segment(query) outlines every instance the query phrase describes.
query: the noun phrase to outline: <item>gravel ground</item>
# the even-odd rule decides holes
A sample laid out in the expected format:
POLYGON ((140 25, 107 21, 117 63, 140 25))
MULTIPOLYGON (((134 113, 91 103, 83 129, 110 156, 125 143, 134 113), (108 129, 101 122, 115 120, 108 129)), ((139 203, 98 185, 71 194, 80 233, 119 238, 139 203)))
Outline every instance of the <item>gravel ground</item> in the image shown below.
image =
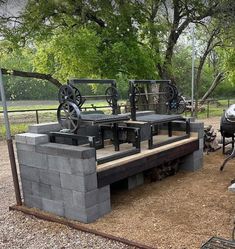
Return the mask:
MULTIPOLYGON (((204 168, 196 172, 180 172, 176 175, 165 179, 161 181, 152 183, 147 182, 143 185, 130 191, 120 191, 112 194, 112 212, 93 223, 85 226, 117 236, 123 237, 156 247, 160 249, 193 249, 198 248, 212 236, 218 236, 230 239, 233 225, 235 210, 235 206, 234 193, 229 193, 227 190, 231 179, 235 178, 234 165, 234 160, 229 162, 223 173, 219 173, 219 167, 224 158, 220 151, 204 156, 204 168)), ((15 203, 5 142, 0 142, 0 197, 2 201, 0 203, 0 248, 97 248, 131 248, 124 245, 95 236, 71 229, 65 226, 43 221, 14 211, 9 212, 7 208, 15 203)), ((212 124, 217 130, 219 127, 219 118, 205 120, 205 125, 212 124)))
POLYGON ((134 248, 129 246, 97 236, 78 231, 59 224, 43 221, 16 211, 9 211, 9 206, 14 205, 15 203, 11 174, 7 151, 6 143, 0 140, 0 215, 0 249, 6 249, 21 248, 34 249, 38 248, 42 249, 47 248, 65 249, 69 248, 74 249, 92 248, 97 249, 129 249, 134 248))

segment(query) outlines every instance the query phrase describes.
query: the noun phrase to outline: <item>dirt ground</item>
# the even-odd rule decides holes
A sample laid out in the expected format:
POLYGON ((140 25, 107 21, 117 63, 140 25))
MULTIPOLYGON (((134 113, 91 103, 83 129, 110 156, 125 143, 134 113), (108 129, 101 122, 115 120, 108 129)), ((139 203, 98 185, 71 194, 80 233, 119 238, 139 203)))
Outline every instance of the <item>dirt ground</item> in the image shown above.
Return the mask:
MULTIPOLYGON (((230 181, 235 178, 235 160, 230 161, 224 171, 220 173, 219 168, 224 158, 220 149, 219 151, 204 156, 204 168, 196 172, 180 172, 161 181, 151 183, 147 182, 143 185, 130 191, 122 190, 112 194, 112 212, 93 223, 85 226, 117 236, 124 237, 130 240, 134 240, 161 249, 194 249, 198 248, 212 236, 217 236, 230 239, 235 215, 235 193, 228 192, 227 188, 230 184, 230 181)), ((6 222, 9 224, 6 234, 6 239, 10 229, 14 230, 20 223, 27 227, 29 223, 33 225, 33 233, 39 233, 43 236, 40 226, 42 222, 36 219, 17 212, 9 212, 8 207, 14 204, 14 199, 10 174, 10 167, 7 158, 5 142, 0 142, 0 197, 1 201, 0 210, 0 225, 6 222)), ((46 232, 53 235, 54 231, 62 233, 68 228, 53 223, 43 222, 46 232)), ((16 229, 17 233, 13 239, 18 243, 20 240, 22 232, 16 229)), ((206 122, 213 125, 217 128, 218 122, 213 123, 213 119, 206 122)), ((73 236, 70 236, 69 243, 73 240, 73 236)), ((85 248, 97 248, 89 246, 85 248)), ((73 233, 76 236, 77 231, 73 233)), ((68 246, 64 248, 73 248, 68 246)))

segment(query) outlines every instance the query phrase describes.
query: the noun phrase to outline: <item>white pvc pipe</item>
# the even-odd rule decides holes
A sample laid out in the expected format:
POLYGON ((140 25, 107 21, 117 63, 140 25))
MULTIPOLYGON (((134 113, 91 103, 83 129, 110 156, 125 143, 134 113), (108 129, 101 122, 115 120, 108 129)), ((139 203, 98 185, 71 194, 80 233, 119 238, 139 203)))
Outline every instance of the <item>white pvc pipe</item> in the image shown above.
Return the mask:
POLYGON ((194 76, 195 72, 194 74, 195 64, 195 28, 193 25, 192 34, 192 75, 191 90, 191 115, 194 116, 194 76))
POLYGON ((6 129, 6 138, 7 140, 11 139, 11 136, 10 125, 8 116, 7 107, 5 93, 3 82, 3 80, 2 71, 0 67, 0 88, 2 104, 3 108, 4 116, 4 121, 6 129))

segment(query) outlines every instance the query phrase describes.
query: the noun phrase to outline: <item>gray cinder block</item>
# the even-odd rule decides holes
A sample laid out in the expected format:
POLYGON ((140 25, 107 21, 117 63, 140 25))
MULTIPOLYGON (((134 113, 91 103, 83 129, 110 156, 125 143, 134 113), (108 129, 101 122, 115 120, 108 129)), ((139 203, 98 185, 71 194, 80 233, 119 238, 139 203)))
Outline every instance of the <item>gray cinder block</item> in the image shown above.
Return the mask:
MULTIPOLYGON (((35 181, 33 182, 38 182, 40 181, 39 176, 39 169, 20 164, 19 167, 20 169, 20 173, 22 182, 23 184, 24 180, 35 181)), ((24 185, 23 186, 24 188, 24 185)))
POLYGON ((47 155, 38 153, 36 152, 34 152, 22 151, 18 150, 17 152, 19 165, 20 164, 21 164, 29 166, 38 168, 45 169, 47 168, 47 155))
POLYGON ((62 201, 62 202, 64 201, 62 189, 61 187, 51 186, 51 199, 53 200, 62 201))
POLYGON ((60 173, 58 172, 54 172, 46 170, 40 170, 40 181, 41 183, 50 185, 60 187, 61 185, 60 173))
POLYGON ((61 128, 60 124, 57 122, 52 122, 50 123, 45 123, 30 125, 28 130, 30 131, 28 132, 35 133, 41 133, 43 134, 51 132, 56 132, 60 130, 61 128))
POLYGON ((84 176, 79 176, 67 174, 60 173, 61 180, 61 184, 62 188, 74 190, 83 192, 85 191, 89 191, 93 190, 97 188, 97 177, 95 173, 93 174, 88 175, 84 176))
POLYGON ((105 186, 101 188, 98 189, 98 196, 99 194, 98 199, 99 202, 103 202, 107 200, 110 200, 110 185, 106 185, 108 186, 105 186))
POLYGON ((50 200, 48 199, 42 198, 42 206, 43 210, 56 214, 60 216, 64 216, 64 206, 63 202, 58 201, 54 200, 50 200))
POLYGON ((57 171, 58 172, 71 174, 72 172, 71 168, 70 159, 66 157, 58 156, 56 156, 48 155, 48 166, 49 170, 53 171, 57 171))
POLYGON ((51 186, 46 184, 40 183, 32 182, 32 195, 45 198, 50 199, 51 199, 51 186))
POLYGON ((41 209, 43 208, 42 203, 42 198, 41 198, 37 196, 29 195, 24 195, 24 201, 25 205, 29 207, 33 207, 41 209))
POLYGON ((17 142, 16 145, 17 151, 21 151, 19 150, 24 151, 35 152, 35 147, 36 149, 35 145, 26 144, 20 143, 17 142))
POLYGON ((25 195, 32 195, 32 181, 30 181, 26 179, 22 178, 21 181, 23 193, 25 195))
POLYGON ((138 173, 140 174, 137 174, 133 176, 128 177, 128 188, 129 190, 134 188, 138 186, 143 184, 144 182, 144 180, 143 173, 138 173))
POLYGON ((69 158, 72 174, 77 175, 88 175, 96 172, 96 164, 95 157, 90 157, 92 158, 87 159, 69 158))
POLYGON ((102 216, 110 212, 111 210, 111 204, 110 199, 107 200, 103 202, 99 203, 99 215, 102 216))
POLYGON ((97 204, 98 198, 98 190, 96 189, 88 192, 83 192, 73 191, 73 202, 75 206, 79 206, 83 207, 88 208, 97 204))
POLYGON ((21 143, 35 145, 39 144, 46 143, 50 140, 49 139, 48 135, 42 134, 26 133, 22 133, 24 134, 17 134, 15 137, 16 142, 21 143))
POLYGON ((194 171, 198 170, 203 167, 203 149, 199 149, 201 150, 196 151, 191 154, 187 156, 183 159, 183 163, 180 165, 180 169, 188 171, 194 171))
POLYGON ((48 144, 44 144, 36 146, 36 152, 59 156, 69 157, 84 159, 88 159, 92 157, 95 157, 95 149, 87 146, 75 146, 63 144, 51 143, 46 143, 48 144))

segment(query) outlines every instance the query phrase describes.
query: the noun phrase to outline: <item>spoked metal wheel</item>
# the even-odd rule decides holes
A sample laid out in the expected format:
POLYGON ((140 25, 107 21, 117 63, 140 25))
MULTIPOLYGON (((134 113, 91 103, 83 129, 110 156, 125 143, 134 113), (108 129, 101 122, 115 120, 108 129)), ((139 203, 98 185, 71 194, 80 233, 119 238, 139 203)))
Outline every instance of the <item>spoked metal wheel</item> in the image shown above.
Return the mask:
POLYGON ((58 99, 60 104, 66 101, 67 100, 71 100, 73 101, 75 97, 74 95, 74 91, 72 86, 68 85, 64 85, 60 87, 58 95, 58 99))
POLYGON ((81 116, 80 118, 80 111, 76 104, 70 101, 65 101, 65 102, 60 104, 57 110, 57 117, 58 121, 62 127, 62 128, 67 129, 68 129, 72 132, 76 131, 79 128, 81 116))
POLYGON ((80 92, 77 88, 73 86, 74 94, 74 101, 80 109, 81 105, 82 106, 85 101, 82 97, 82 96, 80 92))
POLYGON ((163 97, 168 101, 174 100, 173 99, 176 95, 177 97, 176 89, 178 89, 171 84, 168 84, 164 86, 162 90, 163 92, 163 97))
POLYGON ((185 111, 186 107, 186 103, 183 97, 181 96, 177 96, 177 98, 175 98, 169 102, 168 106, 170 113, 181 114, 185 111))
POLYGON ((108 87, 105 92, 106 98, 107 103, 111 106, 113 106, 113 102, 116 101, 118 101, 119 96, 116 88, 114 87, 108 87))
MULTIPOLYGON (((138 103, 140 96, 140 91, 138 87, 136 86, 134 86, 134 92, 135 98, 134 99, 135 103, 138 103)), ((132 92, 131 94, 131 90, 129 90, 129 96, 131 96, 132 92)))

